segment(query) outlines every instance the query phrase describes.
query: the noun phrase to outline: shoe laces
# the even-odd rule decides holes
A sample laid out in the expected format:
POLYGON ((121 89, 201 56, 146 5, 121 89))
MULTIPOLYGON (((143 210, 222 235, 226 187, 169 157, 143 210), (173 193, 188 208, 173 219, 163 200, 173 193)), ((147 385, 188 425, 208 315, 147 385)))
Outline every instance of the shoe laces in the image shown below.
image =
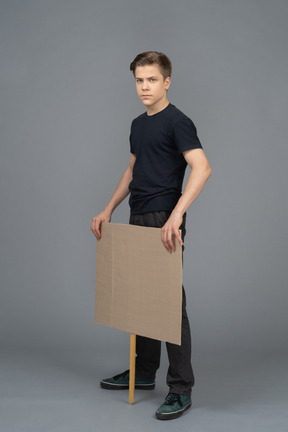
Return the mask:
POLYGON ((115 380, 119 380, 117 379, 122 378, 127 377, 125 376, 129 374, 129 370, 126 370, 126 371, 117 375, 112 378, 115 380))
POLYGON ((173 393, 169 393, 166 398, 164 404, 165 405, 172 405, 176 402, 177 402, 181 405, 179 406, 183 406, 183 405, 181 401, 180 395, 178 394, 173 393))

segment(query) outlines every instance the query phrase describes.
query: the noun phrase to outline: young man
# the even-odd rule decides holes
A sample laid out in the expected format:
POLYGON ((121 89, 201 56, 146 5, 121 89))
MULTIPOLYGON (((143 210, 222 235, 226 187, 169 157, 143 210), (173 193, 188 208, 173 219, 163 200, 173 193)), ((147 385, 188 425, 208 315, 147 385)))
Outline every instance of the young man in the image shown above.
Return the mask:
MULTIPOLYGON (((186 211, 200 193, 211 173, 210 167, 197 135, 196 128, 190 119, 167 100, 167 92, 170 85, 172 68, 170 60, 162 53, 152 51, 139 54, 130 65, 136 81, 136 89, 140 99, 146 107, 146 112, 132 121, 130 140, 131 155, 129 164, 108 204, 104 210, 92 219, 91 229, 97 238, 101 238, 101 222, 110 222, 112 213, 119 204, 130 194, 129 204, 131 209, 129 224, 162 228, 162 243, 170 254, 175 250, 173 234, 182 246, 185 233, 186 211), (182 195, 182 183, 187 164, 191 167, 191 172, 182 195), (178 229, 182 229, 182 239, 178 229)), ((156 412, 156 419, 170 419, 178 417, 191 406, 191 391, 194 384, 194 376, 191 364, 191 340, 189 323, 186 311, 186 300, 183 286, 182 325, 182 346, 167 343, 169 366, 167 377, 169 392, 164 402, 156 412)), ((143 337, 137 336, 136 347, 137 348, 135 389, 153 389, 155 385, 155 376, 160 363, 161 342, 143 337)), ((129 371, 101 381, 101 387, 105 389, 129 389, 129 371)))

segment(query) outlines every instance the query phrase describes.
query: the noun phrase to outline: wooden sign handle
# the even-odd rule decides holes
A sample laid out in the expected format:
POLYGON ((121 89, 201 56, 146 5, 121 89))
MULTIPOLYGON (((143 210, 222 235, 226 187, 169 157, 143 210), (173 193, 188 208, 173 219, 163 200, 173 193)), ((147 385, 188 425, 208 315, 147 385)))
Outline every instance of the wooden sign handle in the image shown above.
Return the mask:
POLYGON ((130 338, 130 365, 129 384, 129 403, 133 405, 134 400, 135 380, 135 369, 136 349, 136 335, 131 333, 130 338))

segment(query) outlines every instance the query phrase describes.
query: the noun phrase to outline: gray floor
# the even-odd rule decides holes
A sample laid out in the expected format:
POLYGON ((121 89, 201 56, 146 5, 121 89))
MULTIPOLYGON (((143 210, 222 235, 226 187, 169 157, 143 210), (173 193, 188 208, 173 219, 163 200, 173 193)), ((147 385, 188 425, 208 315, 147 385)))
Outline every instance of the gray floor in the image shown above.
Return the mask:
POLYGON ((155 410, 166 395, 165 376, 167 362, 164 352, 161 368, 157 377, 157 388, 152 391, 136 391, 134 405, 128 405, 128 391, 113 391, 101 390, 98 383, 99 379, 120 371, 114 367, 116 363, 124 368, 123 360, 107 353, 100 354, 94 351, 28 351, 7 351, 1 354, 0 421, 0 432, 34 432, 50 431, 61 432, 122 431, 173 430, 177 427, 184 431, 215 432, 224 430, 260 432, 288 432, 288 389, 287 356, 260 355, 242 358, 236 357, 221 359, 206 354, 194 359, 193 363, 197 382, 193 394, 193 408, 180 418, 167 422, 159 421, 154 418, 155 410))

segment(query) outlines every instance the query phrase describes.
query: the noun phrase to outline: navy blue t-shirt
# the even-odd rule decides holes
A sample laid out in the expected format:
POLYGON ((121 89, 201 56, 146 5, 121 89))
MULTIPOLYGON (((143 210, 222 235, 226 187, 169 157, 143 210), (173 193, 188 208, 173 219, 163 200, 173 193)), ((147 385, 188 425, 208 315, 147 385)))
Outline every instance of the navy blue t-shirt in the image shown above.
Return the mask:
POLYGON ((133 170, 133 177, 129 187, 131 193, 129 203, 132 214, 140 214, 155 211, 172 211, 177 203, 181 195, 184 175, 187 164, 182 152, 193 149, 202 147, 197 135, 196 127, 190 119, 172 104, 169 104, 165 109, 149 117, 146 112, 133 120, 131 127, 130 142, 130 152, 135 155, 136 159, 133 170))

